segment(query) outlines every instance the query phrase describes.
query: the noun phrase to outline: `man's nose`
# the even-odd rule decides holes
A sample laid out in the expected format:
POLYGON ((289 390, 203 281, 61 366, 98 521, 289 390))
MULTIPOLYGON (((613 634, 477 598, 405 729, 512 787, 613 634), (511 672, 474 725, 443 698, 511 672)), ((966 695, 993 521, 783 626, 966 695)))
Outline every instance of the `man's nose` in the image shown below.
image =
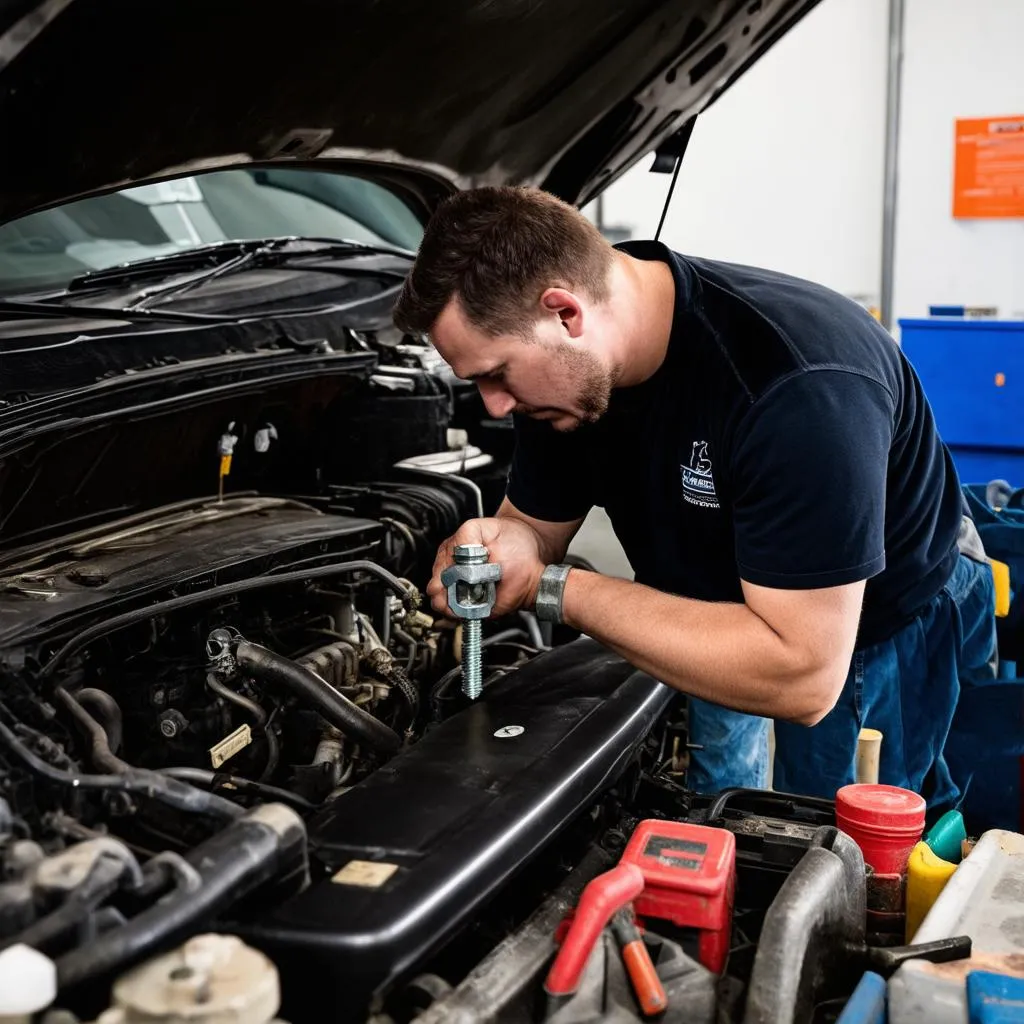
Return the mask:
POLYGON ((510 414, 517 404, 515 397, 499 385, 492 382, 479 381, 478 387, 485 407, 489 415, 495 419, 501 419, 510 414))

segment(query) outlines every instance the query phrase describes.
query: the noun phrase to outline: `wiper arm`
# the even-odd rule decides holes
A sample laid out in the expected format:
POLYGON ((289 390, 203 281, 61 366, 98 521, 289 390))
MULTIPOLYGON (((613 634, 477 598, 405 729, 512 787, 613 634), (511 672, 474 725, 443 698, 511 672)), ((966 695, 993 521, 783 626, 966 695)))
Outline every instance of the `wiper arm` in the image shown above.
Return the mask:
MULTIPOLYGON (((196 285, 250 266, 283 265, 291 260, 313 256, 385 255, 410 260, 415 254, 405 250, 336 239, 284 236, 261 239, 219 242, 175 253, 152 257, 113 267, 96 270, 78 276, 68 284, 65 294, 131 284, 148 279, 158 279, 194 270, 195 274, 186 279, 147 289, 127 308, 144 309, 155 301, 188 290, 196 285)), ((386 270, 378 270, 376 274, 386 274, 386 270)))
POLYGON ((178 278, 172 282, 154 286, 143 290, 138 297, 124 307, 129 310, 147 310, 149 306, 225 275, 235 270, 239 270, 256 262, 256 251, 250 251, 241 253, 212 268, 204 269, 184 279, 178 278))
POLYGON ((236 257, 245 251, 243 242, 223 241, 180 251, 89 271, 73 278, 67 285, 65 294, 92 290, 98 287, 113 287, 151 278, 157 278, 189 270, 217 266, 220 262, 236 257))
MULTIPOLYGON (((411 259, 415 254, 352 242, 299 238, 279 238, 257 243, 215 267, 202 270, 191 276, 144 290, 126 309, 146 309, 223 276, 253 267, 275 267, 294 266, 298 260, 320 257, 342 257, 366 255, 388 255, 411 259)), ((361 274, 369 274, 376 277, 389 276, 401 280, 405 278, 405 272, 380 268, 368 269, 351 267, 333 268, 317 265, 304 268, 319 273, 332 272, 351 277, 361 274)))
POLYGON ((171 322, 184 323, 210 323, 223 321, 222 317, 198 313, 161 311, 145 309, 126 309, 115 307, 98 307, 67 304, 52 300, 42 301, 0 300, 0 317, 59 319, 86 319, 135 323, 171 322))

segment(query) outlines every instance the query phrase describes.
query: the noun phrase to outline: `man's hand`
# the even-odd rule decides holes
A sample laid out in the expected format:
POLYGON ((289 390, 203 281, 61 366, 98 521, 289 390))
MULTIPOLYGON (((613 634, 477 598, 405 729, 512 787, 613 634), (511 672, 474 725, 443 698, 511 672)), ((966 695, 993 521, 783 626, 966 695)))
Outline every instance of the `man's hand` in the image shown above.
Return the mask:
POLYGON ((492 614, 495 618, 521 608, 531 608, 535 602, 538 584, 546 564, 541 553, 541 539, 530 525, 514 517, 471 519, 463 524, 455 534, 442 543, 438 551, 427 593, 437 613, 453 617, 448 605, 446 588, 442 585, 440 577, 443 570, 454 563, 454 547, 460 544, 481 544, 487 547, 490 562, 502 564, 502 580, 497 584, 496 601, 492 614))

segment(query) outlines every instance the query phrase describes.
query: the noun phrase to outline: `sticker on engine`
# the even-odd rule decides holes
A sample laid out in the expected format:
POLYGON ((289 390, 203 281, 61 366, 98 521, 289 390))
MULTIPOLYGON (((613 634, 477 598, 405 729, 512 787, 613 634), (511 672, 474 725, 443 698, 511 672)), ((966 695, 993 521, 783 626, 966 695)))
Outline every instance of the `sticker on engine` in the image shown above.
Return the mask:
POLYGON ((252 742, 251 728, 248 724, 244 724, 209 749, 213 769, 218 769, 228 760, 252 742))
POLYGON ((358 886, 368 888, 377 888, 383 885, 398 869, 399 865, 386 862, 372 862, 360 860, 352 860, 335 873, 331 878, 332 883, 358 886))
POLYGON ((502 727, 497 730, 493 734, 495 738, 514 738, 522 735, 525 731, 525 727, 518 725, 508 725, 502 727))

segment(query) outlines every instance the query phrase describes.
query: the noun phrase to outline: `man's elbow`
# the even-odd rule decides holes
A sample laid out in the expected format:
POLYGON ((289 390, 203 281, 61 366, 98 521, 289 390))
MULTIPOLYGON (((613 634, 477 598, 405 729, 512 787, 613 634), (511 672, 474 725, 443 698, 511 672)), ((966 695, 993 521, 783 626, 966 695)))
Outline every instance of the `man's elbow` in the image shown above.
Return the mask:
POLYGON ((831 665, 804 677, 796 688, 791 712, 784 718, 792 723, 810 727, 817 725, 832 711, 839 699, 846 681, 847 668, 839 665, 831 665))

